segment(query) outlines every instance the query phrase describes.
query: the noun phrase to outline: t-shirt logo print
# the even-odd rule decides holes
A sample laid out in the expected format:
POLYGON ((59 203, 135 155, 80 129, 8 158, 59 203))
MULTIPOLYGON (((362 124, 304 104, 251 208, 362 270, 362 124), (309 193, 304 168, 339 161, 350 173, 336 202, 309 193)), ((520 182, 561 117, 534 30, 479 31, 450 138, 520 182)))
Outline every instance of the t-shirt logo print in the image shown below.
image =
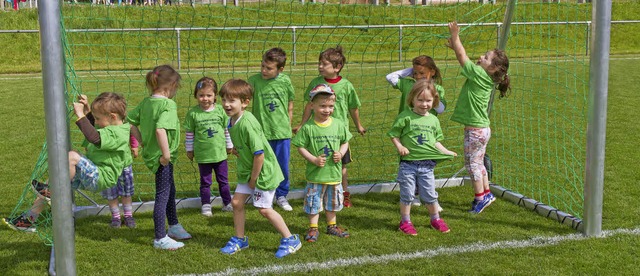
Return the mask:
POLYGON ((205 133, 206 133, 208 138, 212 138, 219 132, 214 130, 210 128, 202 132, 205 133))
POLYGON ((325 145, 321 150, 322 154, 324 154, 326 156, 331 156, 333 154, 334 150, 329 147, 329 145, 325 145))
POLYGON ((272 101, 264 106, 268 107, 270 112, 274 112, 277 107, 279 107, 277 103, 274 101, 272 101))
POLYGON ((419 135, 413 137, 415 137, 417 142, 419 145, 423 145, 426 141, 427 143, 427 139, 425 139, 425 135, 421 134, 419 135))

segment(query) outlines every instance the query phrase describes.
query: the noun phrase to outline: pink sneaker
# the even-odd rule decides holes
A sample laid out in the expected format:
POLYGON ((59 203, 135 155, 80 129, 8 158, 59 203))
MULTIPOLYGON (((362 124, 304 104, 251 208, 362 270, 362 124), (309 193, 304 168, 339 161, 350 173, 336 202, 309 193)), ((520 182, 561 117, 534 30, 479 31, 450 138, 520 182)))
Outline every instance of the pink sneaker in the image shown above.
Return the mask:
POLYGON ((405 234, 413 236, 417 236, 417 232, 413 225, 411 221, 401 221, 399 226, 399 230, 403 232, 405 234))
POLYGON ((446 223, 442 219, 439 219, 435 220, 431 220, 431 227, 443 233, 448 233, 450 230, 446 223))

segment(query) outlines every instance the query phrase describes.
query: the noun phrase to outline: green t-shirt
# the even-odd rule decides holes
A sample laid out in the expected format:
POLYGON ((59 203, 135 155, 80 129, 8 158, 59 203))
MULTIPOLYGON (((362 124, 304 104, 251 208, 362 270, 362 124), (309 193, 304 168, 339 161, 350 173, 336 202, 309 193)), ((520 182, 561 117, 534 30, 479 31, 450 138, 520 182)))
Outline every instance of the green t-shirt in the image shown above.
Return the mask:
MULTIPOLYGON (((332 117, 341 121, 349 128, 349 122, 348 117, 350 109, 360 108, 361 104, 359 98, 352 83, 344 78, 343 78, 338 82, 334 84, 327 83, 323 76, 319 76, 311 81, 305 93, 305 102, 310 102, 309 91, 319 84, 328 84, 333 89, 336 96, 336 99, 334 111, 332 117)), ((312 120, 313 116, 309 119, 312 120)))
POLYGON ((124 168, 132 164, 131 150, 129 146, 130 130, 130 124, 124 123, 120 125, 113 125, 98 129, 97 130, 100 136, 100 147, 88 142, 87 149, 86 157, 90 160, 97 166, 99 175, 98 183, 99 191, 107 189, 116 185, 119 176, 121 175, 124 168))
POLYGON ((259 123, 251 112, 245 111, 243 114, 233 126, 229 126, 229 131, 231 139, 238 154, 236 172, 237 170, 237 179, 239 183, 248 183, 251 173, 253 167, 254 153, 262 151, 264 155, 264 162, 255 186, 264 191, 268 191, 275 190, 284 178, 273 151, 266 138, 259 123))
POLYGON ((197 163, 217 163, 227 159, 225 133, 225 129, 228 122, 228 117, 221 105, 215 104, 213 110, 205 111, 199 106, 194 106, 187 112, 184 123, 185 131, 194 133, 194 157, 197 163))
POLYGON ((316 157, 325 154, 327 159, 324 167, 319 167, 312 163, 307 161, 305 174, 307 182, 324 184, 339 184, 342 180, 342 161, 334 162, 332 157, 334 152, 339 151, 340 146, 348 142, 353 137, 347 127, 340 121, 332 118, 330 122, 323 125, 319 124, 312 119, 307 121, 292 140, 292 144, 298 147, 304 148, 316 157))
POLYGON ((386 135, 392 138, 398 138, 403 146, 409 150, 409 154, 405 156, 401 156, 401 160, 413 161, 420 160, 433 160, 452 159, 453 155, 447 155, 439 151, 435 146, 436 142, 443 141, 443 135, 438 118, 429 113, 425 116, 419 115, 411 111, 404 111, 397 116, 392 127, 386 135))
POLYGON ((267 80, 263 79, 261 74, 256 74, 248 79, 248 83, 253 87, 254 92, 252 112, 262 127, 267 140, 291 139, 292 135, 292 131, 291 127, 288 107, 290 102, 294 101, 294 89, 288 75, 280 74, 275 78, 267 80))
POLYGON ((467 78, 462 88, 455 107, 451 120, 462 124, 466 126, 479 127, 483 128, 490 126, 487 109, 491 94, 494 84, 491 78, 481 66, 475 64, 471 61, 467 60, 462 68, 462 75, 467 78))
POLYGON ((155 97, 151 96, 146 98, 127 115, 127 121, 139 128, 142 137, 142 156, 146 165, 154 174, 160 166, 159 159, 162 155, 156 136, 156 129, 165 129, 167 134, 168 141, 171 157, 170 162, 175 163, 179 154, 177 154, 180 142, 180 124, 177 112, 177 105, 173 100, 163 97, 155 97))
MULTIPOLYGON (((406 77, 404 78, 400 78, 395 88, 401 91, 401 95, 398 113, 399 114, 406 110, 411 111, 411 109, 406 101, 407 97, 410 93, 412 88, 416 81, 416 80, 410 77, 406 77)), ((445 107, 447 106, 445 98, 445 91, 443 87, 438 84, 434 84, 434 85, 439 96, 440 100, 445 107)), ((430 109, 430 113, 437 116, 438 115, 434 108, 430 109)))

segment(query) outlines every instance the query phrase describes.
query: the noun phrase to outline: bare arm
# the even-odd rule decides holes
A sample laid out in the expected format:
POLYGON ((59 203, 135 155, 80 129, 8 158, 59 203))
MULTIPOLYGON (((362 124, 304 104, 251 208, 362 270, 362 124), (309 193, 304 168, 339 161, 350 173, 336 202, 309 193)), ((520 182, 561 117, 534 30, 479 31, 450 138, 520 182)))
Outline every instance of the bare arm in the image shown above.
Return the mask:
POLYGON ((289 101, 288 104, 288 110, 289 122, 290 126, 292 124, 292 120, 294 107, 294 103, 293 101, 289 101))
POLYGON ((456 57, 462 67, 469 59, 459 37, 459 27, 456 22, 450 22, 448 25, 451 36, 448 40, 447 46, 455 51, 456 57))
POLYGON ((264 153, 254 155, 253 162, 253 164, 250 177, 249 182, 248 184, 251 189, 255 189, 258 178, 263 166, 264 162, 264 153))
POLYGON ((366 129, 362 126, 359 114, 359 110, 356 108, 352 109, 350 109, 350 114, 357 128, 358 132, 362 135, 363 135, 366 133, 366 129))
POLYGON ((159 160, 162 165, 165 166, 169 164, 171 157, 169 147, 167 134, 165 129, 159 128, 161 129, 156 129, 156 136, 159 147, 162 153, 162 155, 159 160))
POLYGON ((436 142, 435 145, 436 148, 443 153, 449 155, 457 156, 457 153, 454 152, 449 150, 443 146, 440 142, 436 142))
POLYGON ((410 153, 408 149, 401 144, 400 140, 396 137, 392 137, 391 140, 394 145, 396 148, 400 156, 405 156, 409 154, 410 153))
POLYGON ((340 144, 340 148, 338 152, 334 152, 333 157, 333 161, 336 163, 341 162, 341 161, 343 157, 346 153, 349 148, 349 143, 347 142, 341 145, 340 144))
POLYGON ((326 156, 323 154, 317 157, 310 153, 307 149, 300 147, 298 147, 298 152, 309 162, 314 164, 319 167, 324 167, 324 166, 326 162, 326 156))
POLYGON ((297 133, 301 126, 308 121, 311 116, 312 106, 310 102, 306 104, 304 108, 302 119, 299 126, 293 128, 293 133, 297 133))

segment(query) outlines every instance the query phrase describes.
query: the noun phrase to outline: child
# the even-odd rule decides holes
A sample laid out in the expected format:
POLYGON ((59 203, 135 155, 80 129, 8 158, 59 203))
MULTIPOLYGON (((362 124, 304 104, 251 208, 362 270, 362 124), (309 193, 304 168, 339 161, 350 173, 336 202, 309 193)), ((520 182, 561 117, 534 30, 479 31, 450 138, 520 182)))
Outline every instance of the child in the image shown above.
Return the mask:
POLYGON ((456 22, 450 22, 449 27, 451 36, 448 40, 447 46, 454 50, 458 61, 462 67, 462 73, 467 79, 462 88, 451 120, 465 125, 464 134, 464 150, 465 166, 472 180, 475 196, 470 212, 478 214, 494 201, 495 197, 490 191, 488 176, 484 163, 484 156, 491 132, 487 109, 492 91, 496 87, 500 92, 500 97, 504 97, 509 87, 509 78, 507 74, 509 65, 508 59, 504 51, 497 49, 489 51, 480 57, 475 65, 468 57, 459 37, 459 28, 456 22))
POLYGON ((252 112, 262 127, 265 135, 276 156, 279 165, 285 180, 280 182, 275 195, 277 204, 286 211, 291 211, 293 210, 286 198, 288 194, 290 185, 289 176, 290 144, 292 135, 291 122, 293 109, 294 91, 289 76, 282 74, 286 61, 286 53, 280 48, 272 48, 263 55, 261 66, 261 73, 253 76, 248 79, 248 83, 252 86, 255 94, 252 112))
POLYGON ((416 185, 420 191, 419 194, 427 205, 431 219, 431 227, 443 233, 448 233, 449 229, 445 222, 440 218, 437 203, 438 194, 435 189, 434 168, 438 160, 451 158, 457 154, 445 148, 440 142, 443 138, 439 120, 429 112, 433 106, 438 106, 439 98, 432 81, 424 80, 418 80, 414 85, 407 98, 408 106, 413 110, 404 111, 397 116, 391 129, 387 134, 397 149, 401 158, 397 180, 400 185, 400 208, 401 220, 399 228, 403 233, 415 236, 417 233, 410 219, 410 212, 416 185))
MULTIPOLYGON (((361 123, 358 109, 361 105, 352 83, 338 75, 346 63, 346 59, 342 52, 342 48, 338 46, 335 48, 330 48, 322 52, 319 57, 319 70, 320 76, 312 80, 309 85, 307 91, 310 91, 319 84, 326 83, 331 87, 335 94, 335 109, 332 117, 342 122, 349 128, 349 121, 347 117, 348 113, 350 114, 358 131, 362 135, 366 134, 366 130, 361 123)), ((352 206, 348 189, 348 183, 347 164, 352 162, 349 149, 342 158, 342 182, 344 201, 344 206, 348 208, 352 206)), ((311 117, 312 107, 310 101, 305 107, 302 120, 300 125, 294 129, 294 134, 311 117)))
POLYGON ((212 170, 215 172, 220 194, 223 202, 222 211, 232 211, 230 191, 228 181, 228 173, 227 154, 233 147, 225 124, 229 120, 221 105, 216 104, 217 83, 213 79, 206 77, 202 77, 196 84, 194 91, 194 97, 198 100, 198 105, 191 108, 186 114, 185 123, 186 136, 185 143, 187 156, 192 162, 194 158, 198 164, 200 178, 201 214, 207 217, 211 217, 212 215, 210 187, 212 183, 212 170))
MULTIPOLYGON (((114 228, 118 228, 121 227, 122 221, 119 206, 118 207, 120 197, 123 206, 125 226, 129 228, 136 228, 136 223, 133 217, 132 197, 135 191, 133 179, 132 165, 133 161, 130 154, 125 161, 126 165, 121 175, 118 178, 117 183, 114 187, 104 190, 101 193, 102 197, 108 201, 108 205, 112 215, 110 226, 114 228)), ((80 95, 78 98, 78 102, 83 104, 85 113, 91 124, 95 126, 95 118, 91 112, 91 108, 85 95, 80 95)), ((129 142, 133 157, 138 157, 138 140, 132 135, 130 135, 129 142)), ((85 146, 90 142, 85 139, 85 146)))
POLYGON ((175 203, 175 188, 173 172, 173 164, 177 159, 177 153, 180 141, 180 125, 177 113, 177 105, 172 99, 176 94, 180 84, 181 76, 170 65, 162 65, 156 67, 146 75, 146 85, 152 95, 146 98, 133 110, 128 114, 127 119, 133 126, 132 130, 144 147, 142 154, 145 164, 155 175, 156 194, 153 214, 155 235, 154 248, 169 250, 176 250, 184 246, 183 242, 178 242, 174 239, 181 240, 190 239, 191 235, 179 224, 175 203), (169 228, 166 232, 165 223, 165 214, 169 224, 169 228))
MULTIPOLYGON (((123 121, 126 115, 126 101, 120 94, 105 92, 100 94, 91 105, 93 117, 98 128, 94 127, 85 113, 86 99, 83 95, 85 103, 73 103, 74 112, 78 118, 76 123, 88 142, 86 156, 74 151, 69 151, 69 171, 72 189, 82 189, 97 192, 114 187, 126 173, 125 168, 132 166, 131 151, 129 147, 130 131, 130 125, 123 121)), ((32 232, 36 230, 32 227, 47 204, 49 194, 48 185, 34 180, 31 185, 39 194, 28 213, 23 214, 19 218, 5 219, 7 223, 15 229, 32 232)))
POLYGON ((302 246, 298 235, 292 235, 280 214, 272 208, 276 187, 284 178, 271 148, 268 143, 260 125, 252 113, 245 111, 250 102, 253 92, 251 87, 247 82, 237 79, 228 80, 222 87, 220 93, 225 111, 230 118, 228 127, 231 138, 238 156, 236 168, 238 183, 232 202, 234 215, 234 224, 235 234, 220 251, 225 254, 233 254, 249 246, 248 239, 245 235, 245 213, 244 204, 250 196, 253 201, 253 205, 258 208, 261 215, 268 219, 281 235, 280 245, 275 255, 278 259, 294 253, 302 246))
POLYGON ((315 242, 318 237, 318 228, 319 212, 323 211, 323 205, 326 210, 327 234, 344 238, 349 237, 349 233, 336 225, 336 212, 342 210, 343 206, 341 181, 342 177, 342 158, 349 148, 348 141, 353 137, 342 121, 332 119, 331 114, 333 113, 336 97, 330 86, 326 84, 319 84, 310 91, 310 98, 314 116, 313 120, 308 120, 297 133, 293 140, 293 144, 298 147, 298 152, 307 160, 306 171, 306 182, 304 208, 309 217, 310 225, 305 237, 307 242, 315 242))
MULTIPOLYGON (((422 55, 412 59, 412 68, 409 68, 393 72, 387 75, 386 78, 390 84, 401 92, 400 102, 398 114, 399 114, 406 110, 412 110, 407 103, 406 98, 410 91, 416 81, 421 79, 434 80, 436 89, 439 96, 439 105, 431 109, 430 113, 436 116, 444 111, 446 102, 444 98, 445 93, 444 89, 441 85, 442 81, 442 77, 439 69, 436 65, 434 60, 428 56, 422 55)), ((415 200, 413 203, 414 206, 420 206, 421 204, 417 188, 415 200)), ((442 208, 438 204, 437 209, 442 213, 442 208)))

